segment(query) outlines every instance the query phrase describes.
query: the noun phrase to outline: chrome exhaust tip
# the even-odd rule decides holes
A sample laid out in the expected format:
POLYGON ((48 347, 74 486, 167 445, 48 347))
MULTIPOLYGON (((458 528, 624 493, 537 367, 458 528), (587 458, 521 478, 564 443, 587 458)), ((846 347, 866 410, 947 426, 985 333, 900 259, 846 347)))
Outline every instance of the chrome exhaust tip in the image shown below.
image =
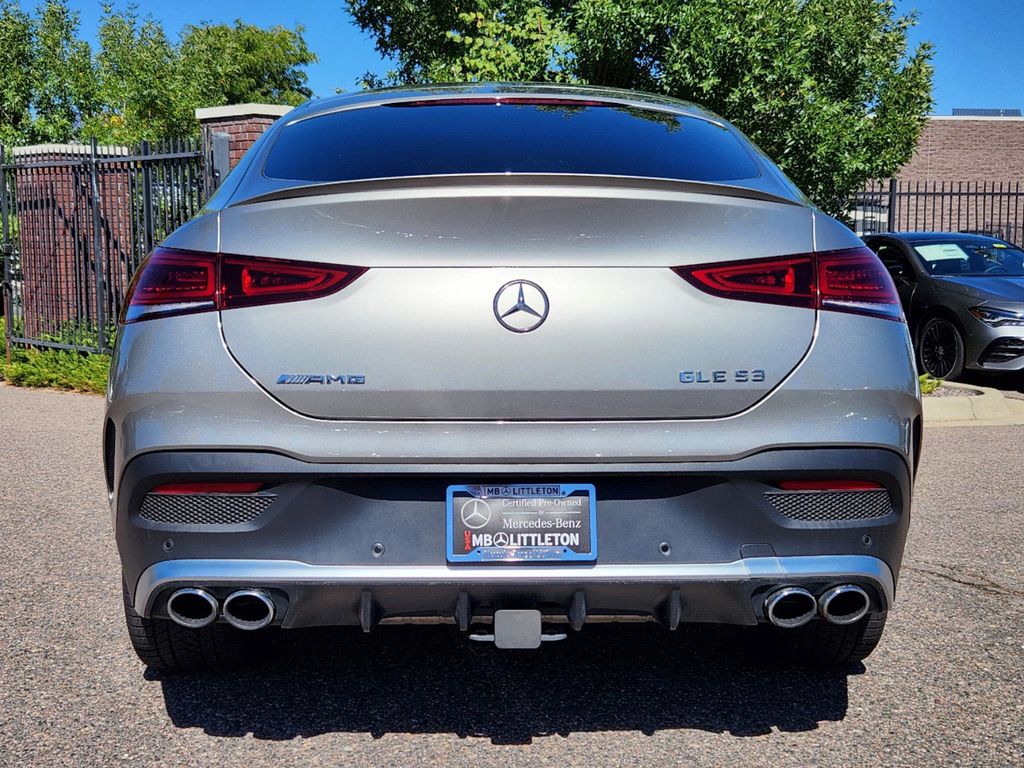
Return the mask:
POLYGON ((828 590, 821 595, 818 602, 821 615, 832 624, 845 625, 856 623, 866 615, 870 607, 870 596, 859 586, 847 584, 834 587, 828 590))
POLYGON ((801 587, 784 587, 771 593, 765 600, 765 610, 769 620, 773 625, 783 628, 795 628, 804 625, 816 615, 818 605, 813 595, 807 590, 801 587))
POLYGON ((181 626, 192 629, 198 629, 209 625, 216 619, 218 607, 216 598, 204 590, 196 588, 185 588, 175 591, 167 600, 167 613, 172 620, 181 626))
POLYGON ((268 626, 273 620, 275 613, 275 607, 271 598, 262 590, 248 589, 234 592, 225 599, 222 608, 222 615, 229 624, 241 630, 257 630, 268 626))

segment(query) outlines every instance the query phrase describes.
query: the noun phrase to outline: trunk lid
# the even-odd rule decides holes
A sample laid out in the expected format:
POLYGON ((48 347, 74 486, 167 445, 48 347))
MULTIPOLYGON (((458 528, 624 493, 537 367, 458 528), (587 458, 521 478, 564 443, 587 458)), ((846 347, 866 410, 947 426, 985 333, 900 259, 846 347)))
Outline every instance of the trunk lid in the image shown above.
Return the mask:
POLYGON ((811 345, 816 321, 814 310, 714 298, 695 289, 671 271, 670 267, 812 251, 811 212, 803 206, 716 194, 637 188, 566 187, 420 188, 296 198, 237 206, 221 211, 221 252, 361 266, 369 270, 341 292, 321 299, 224 311, 221 315, 225 343, 238 362, 269 394, 303 415, 329 419, 420 420, 571 420, 713 418, 740 412, 766 396, 797 366, 811 345))

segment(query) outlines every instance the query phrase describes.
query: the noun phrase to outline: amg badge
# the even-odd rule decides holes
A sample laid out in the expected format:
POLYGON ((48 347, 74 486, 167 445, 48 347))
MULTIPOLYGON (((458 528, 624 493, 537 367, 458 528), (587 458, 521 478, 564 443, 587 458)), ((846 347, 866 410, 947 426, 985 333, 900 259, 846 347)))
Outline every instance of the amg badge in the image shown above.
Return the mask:
POLYGON ((334 374, 288 374, 282 373, 276 380, 277 385, 329 385, 333 384, 346 385, 360 385, 365 384, 365 375, 334 374))

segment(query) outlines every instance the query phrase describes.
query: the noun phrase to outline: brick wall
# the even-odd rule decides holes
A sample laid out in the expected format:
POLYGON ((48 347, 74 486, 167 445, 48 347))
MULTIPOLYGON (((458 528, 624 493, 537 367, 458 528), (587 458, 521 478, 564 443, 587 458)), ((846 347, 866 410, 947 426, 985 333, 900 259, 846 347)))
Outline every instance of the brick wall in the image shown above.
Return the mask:
POLYGON ((196 116, 201 125, 203 145, 210 148, 213 135, 219 133, 229 135, 229 167, 234 168, 243 155, 262 134, 281 116, 290 111, 291 107, 276 105, 252 104, 242 104, 200 109, 196 110, 196 116))
MULTIPOLYGON (((22 294, 26 337, 61 337, 68 324, 95 323, 98 317, 96 309, 93 214, 91 181, 87 165, 90 149, 88 145, 49 144, 16 148, 13 153, 17 168, 14 174, 14 212, 18 219, 21 269, 24 275, 22 294)), ((125 275, 112 273, 122 261, 120 254, 131 247, 131 192, 123 164, 115 162, 101 165, 98 182, 100 218, 99 231, 108 284, 116 289, 124 283, 125 275)), ((129 154, 126 147, 98 147, 98 156, 115 159, 129 154)))
POLYGON ((898 174, 899 181, 922 182, 1009 182, 1024 181, 1024 118, 958 118, 941 116, 931 118, 919 141, 914 157, 898 174))

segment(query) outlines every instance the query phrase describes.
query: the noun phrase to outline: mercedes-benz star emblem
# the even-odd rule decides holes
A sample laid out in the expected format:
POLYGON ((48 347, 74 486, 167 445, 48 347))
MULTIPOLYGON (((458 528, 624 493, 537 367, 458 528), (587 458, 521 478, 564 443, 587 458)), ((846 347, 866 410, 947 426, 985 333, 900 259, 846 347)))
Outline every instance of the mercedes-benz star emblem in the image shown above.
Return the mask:
POLYGON ((534 330, 544 323, 548 315, 549 305, 547 294, 537 284, 526 280, 513 280, 502 286, 495 295, 493 306, 496 318, 503 327, 515 333, 526 333, 534 330))
POLYGON ((466 501, 460 509, 460 514, 462 521, 467 528, 475 530, 485 526, 490 522, 491 516, 491 510, 487 502, 481 499, 474 498, 466 501))

